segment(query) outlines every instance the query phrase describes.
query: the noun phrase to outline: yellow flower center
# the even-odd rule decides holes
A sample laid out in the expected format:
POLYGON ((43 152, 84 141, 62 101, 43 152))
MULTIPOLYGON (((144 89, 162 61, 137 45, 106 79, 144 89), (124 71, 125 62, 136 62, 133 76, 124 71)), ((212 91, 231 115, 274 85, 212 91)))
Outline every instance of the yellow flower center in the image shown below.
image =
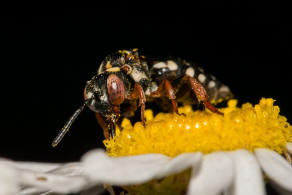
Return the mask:
POLYGON ((267 148, 281 153, 285 147, 286 143, 292 141, 292 128, 284 116, 279 115, 279 107, 273 105, 274 100, 262 98, 259 104, 253 106, 249 103, 244 104, 241 108, 236 107, 237 100, 230 100, 227 107, 219 110, 225 114, 223 116, 205 111, 192 111, 191 106, 186 106, 179 108, 179 112, 186 114, 186 116, 169 113, 159 113, 154 117, 151 110, 146 110, 145 113, 147 122, 145 129, 139 121, 133 127, 128 119, 124 119, 122 123, 123 130, 121 131, 117 128, 116 137, 104 141, 107 152, 110 156, 122 156, 135 155, 149 153, 161 153, 171 157, 175 156, 182 153, 199 151, 203 153, 210 153, 216 151, 228 151, 238 149, 246 149, 252 151, 256 148, 267 148))

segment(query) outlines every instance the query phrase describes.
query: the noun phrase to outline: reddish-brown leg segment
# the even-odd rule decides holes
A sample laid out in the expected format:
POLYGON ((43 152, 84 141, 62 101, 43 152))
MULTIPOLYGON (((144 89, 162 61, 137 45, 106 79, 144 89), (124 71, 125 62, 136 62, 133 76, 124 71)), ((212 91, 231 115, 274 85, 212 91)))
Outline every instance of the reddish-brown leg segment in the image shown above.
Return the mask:
POLYGON ((223 113, 217 110, 217 108, 213 106, 209 101, 208 103, 208 96, 206 91, 202 85, 193 77, 186 75, 185 75, 183 79, 184 80, 188 80, 189 84, 190 82, 191 87, 197 98, 199 102, 203 102, 204 106, 210 110, 211 111, 215 113, 223 115, 223 113))
POLYGON ((139 83, 135 83, 134 88, 131 94, 127 96, 127 99, 131 100, 138 99, 139 99, 139 106, 141 106, 141 120, 143 125, 145 126, 145 119, 144 115, 146 99, 143 88, 142 87, 139 83))
POLYGON ((96 112, 96 114, 95 112, 96 118, 98 122, 103 129, 104 135, 106 139, 109 139, 110 138, 109 129, 108 131, 108 126, 105 122, 104 118, 103 117, 100 113, 96 112))
POLYGON ((166 96, 171 100, 172 105, 175 112, 175 113, 179 114, 178 109, 177 103, 175 99, 176 99, 175 93, 173 88, 169 80, 165 79, 159 84, 159 85, 157 90, 151 93, 150 96, 155 97, 160 97, 165 95, 166 96))

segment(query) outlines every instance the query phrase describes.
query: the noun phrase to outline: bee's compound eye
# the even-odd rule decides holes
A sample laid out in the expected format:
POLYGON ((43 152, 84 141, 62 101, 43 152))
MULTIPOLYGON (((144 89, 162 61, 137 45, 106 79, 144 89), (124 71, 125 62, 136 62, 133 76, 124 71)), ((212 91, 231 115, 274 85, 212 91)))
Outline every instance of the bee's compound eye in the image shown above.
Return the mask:
POLYGON ((125 90, 123 81, 116 75, 114 74, 112 74, 108 76, 107 81, 107 88, 108 92, 109 100, 112 105, 119 105, 122 103, 123 103, 125 96, 125 90))

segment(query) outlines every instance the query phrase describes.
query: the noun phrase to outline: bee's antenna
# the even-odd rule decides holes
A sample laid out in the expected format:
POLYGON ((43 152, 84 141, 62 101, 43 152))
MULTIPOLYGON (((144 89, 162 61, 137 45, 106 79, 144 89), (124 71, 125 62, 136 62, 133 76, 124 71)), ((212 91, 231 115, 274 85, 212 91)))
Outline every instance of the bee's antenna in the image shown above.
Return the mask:
POLYGON ((65 135, 69 130, 71 126, 78 116, 83 110, 89 100, 87 100, 87 101, 83 103, 84 104, 80 106, 69 119, 65 124, 61 130, 60 130, 58 134, 55 138, 52 143, 52 147, 54 147, 58 145, 61 140, 62 140, 65 135))

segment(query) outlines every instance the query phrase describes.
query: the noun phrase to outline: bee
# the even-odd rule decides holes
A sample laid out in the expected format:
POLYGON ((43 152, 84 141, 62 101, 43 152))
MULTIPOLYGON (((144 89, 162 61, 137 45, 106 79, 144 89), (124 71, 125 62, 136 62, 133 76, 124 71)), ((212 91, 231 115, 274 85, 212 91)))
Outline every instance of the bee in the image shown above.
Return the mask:
POLYGON ((178 102, 185 104, 191 104, 202 103, 206 108, 215 113, 223 115, 213 104, 230 98, 232 94, 227 86, 218 81, 214 76, 207 74, 197 65, 178 58, 168 58, 164 60, 152 60, 140 55, 136 48, 131 50, 121 50, 105 57, 98 68, 97 73, 86 84, 84 90, 84 102, 74 113, 65 124, 53 141, 51 146, 55 147, 62 139, 78 116, 86 106, 95 112, 97 120, 102 128, 106 139, 115 136, 115 127, 122 117, 127 116, 132 116, 139 106, 140 107, 141 117, 141 122, 145 127, 145 121, 144 114, 146 101, 158 101, 163 108, 170 108, 177 114, 182 114, 178 112, 178 102))

